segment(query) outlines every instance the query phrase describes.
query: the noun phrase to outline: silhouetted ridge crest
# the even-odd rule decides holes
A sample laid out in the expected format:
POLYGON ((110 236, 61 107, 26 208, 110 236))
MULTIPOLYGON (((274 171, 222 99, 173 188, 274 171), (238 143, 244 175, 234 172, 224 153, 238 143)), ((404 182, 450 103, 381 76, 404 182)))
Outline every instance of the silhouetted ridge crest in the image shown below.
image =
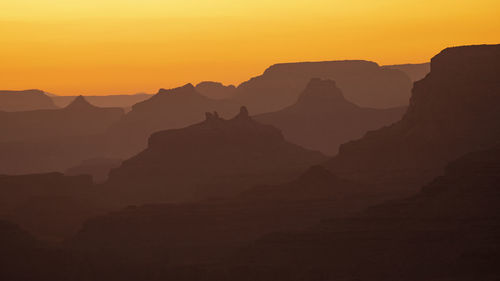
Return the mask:
POLYGON ((65 107, 65 109, 70 110, 78 110, 93 109, 97 109, 97 107, 96 107, 91 104, 81 95, 77 97, 69 104, 69 105, 65 107))

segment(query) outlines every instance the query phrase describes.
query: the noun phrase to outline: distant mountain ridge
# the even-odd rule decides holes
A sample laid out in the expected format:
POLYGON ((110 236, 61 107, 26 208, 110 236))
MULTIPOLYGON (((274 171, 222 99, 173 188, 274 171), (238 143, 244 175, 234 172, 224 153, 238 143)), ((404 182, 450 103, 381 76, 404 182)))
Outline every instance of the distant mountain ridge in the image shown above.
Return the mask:
POLYGON ((411 80, 406 74, 399 70, 384 68, 373 62, 352 60, 354 61, 335 61, 313 62, 289 63, 277 64, 270 67, 261 75, 240 84, 237 88, 234 97, 234 101, 251 109, 257 114, 275 111, 291 105, 296 101, 300 93, 312 78, 330 79, 335 81, 347 99, 362 107, 387 108, 408 105, 412 84, 411 80))
POLYGON ((110 125, 118 121, 124 114, 123 109, 117 108, 101 108, 94 106, 89 103, 80 95, 70 104, 66 107, 61 109, 52 109, 28 111, 16 112, 0 112, 0 129, 3 133, 0 137, 0 141, 33 141, 53 138, 58 137, 67 137, 80 136, 104 133, 110 125))
POLYGON ((43 91, 39 90, 25 90, 23 91, 0 91, 0 111, 6 111, 10 112, 19 111, 27 111, 43 109, 53 109, 57 108, 53 102, 43 91))
POLYGON ((272 125, 280 129, 287 140, 307 148, 320 151, 329 155, 335 155, 340 145, 348 141, 360 138, 369 130, 374 130, 397 121, 401 118, 405 111, 404 107, 389 109, 381 109, 363 108, 345 99, 341 91, 333 80, 314 78, 308 84, 299 97, 296 103, 280 111, 259 115, 254 118, 260 122, 272 125))

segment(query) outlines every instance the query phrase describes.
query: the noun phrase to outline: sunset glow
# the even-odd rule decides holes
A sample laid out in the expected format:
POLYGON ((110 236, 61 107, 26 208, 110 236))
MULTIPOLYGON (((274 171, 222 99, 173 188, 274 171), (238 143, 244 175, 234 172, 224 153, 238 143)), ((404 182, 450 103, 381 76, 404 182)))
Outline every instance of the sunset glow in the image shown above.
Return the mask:
POLYGON ((261 73, 267 66, 280 62, 355 59, 373 60, 381 64, 416 63, 425 62, 442 49, 449 46, 483 43, 498 43, 500 32, 500 2, 496 0, 463 1, 441 0, 406 1, 394 0, 358 0, 348 1, 326 0, 292 0, 287 2, 255 0, 198 0, 9 0, 0 2, 0 84, 2 89, 21 89, 36 88, 62 95, 79 94, 109 94, 147 92, 154 93, 159 89, 207 80, 236 84, 261 73))

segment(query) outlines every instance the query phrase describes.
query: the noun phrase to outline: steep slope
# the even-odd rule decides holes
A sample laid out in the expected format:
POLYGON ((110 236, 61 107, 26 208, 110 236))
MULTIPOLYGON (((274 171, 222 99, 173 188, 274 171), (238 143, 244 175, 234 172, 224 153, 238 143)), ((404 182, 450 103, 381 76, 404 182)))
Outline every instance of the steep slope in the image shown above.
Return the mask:
POLYGON ((234 100, 242 105, 246 105, 252 112, 261 113, 277 111, 293 104, 311 79, 315 78, 330 79, 335 81, 347 99, 362 107, 387 108, 407 105, 410 96, 411 86, 411 81, 402 71, 390 69, 383 69, 373 62, 363 61, 328 61, 322 62, 287 63, 274 65, 267 69, 263 74, 241 84, 237 88, 234 100))
POLYGON ((104 133, 110 125, 118 121, 124 114, 122 109, 116 108, 99 108, 90 104, 81 96, 76 98, 73 102, 63 109, 40 110, 17 112, 0 112, 0 131, 2 131, 2 135, 0 135, 0 141, 33 141, 54 138, 91 135, 95 134, 104 133))
POLYGON ((196 85, 196 90, 201 94, 207 97, 214 99, 225 99, 230 98, 234 95, 236 88, 234 85, 230 85, 226 86, 221 83, 217 82, 207 81, 203 81, 196 85))
POLYGON ((369 130, 373 130, 400 120, 406 109, 405 108, 379 109, 363 108, 352 103, 344 98, 341 91, 336 86, 335 82, 331 80, 312 79, 301 94, 297 102, 291 106, 279 111, 256 116, 255 119, 263 123, 272 125, 280 129, 287 140, 307 148, 320 151, 326 154, 332 155, 336 154, 340 145, 348 141, 360 138, 369 130))
POLYGON ((432 59, 430 73, 426 78, 415 83, 409 108, 402 120, 389 127, 370 132, 362 139, 344 144, 340 148, 339 154, 326 165, 338 175, 348 178, 373 182, 380 181, 386 182, 395 181, 410 183, 423 183, 440 174, 446 163, 468 152, 488 147, 496 143, 500 137, 500 78, 500 45, 482 45, 451 48, 446 49, 432 59))
POLYGON ((196 90, 190 83, 185 86, 168 90, 162 89, 155 95, 149 99, 134 105, 131 111, 119 122, 112 127, 109 133, 110 138, 113 139, 114 147, 109 148, 116 151, 114 157, 129 157, 139 152, 146 147, 148 138, 153 133, 157 131, 169 129, 180 128, 202 121, 202 113, 209 111, 218 111, 223 116, 236 113, 238 108, 229 102, 210 99, 200 94, 196 90))
POLYGON ((414 82, 418 81, 424 78, 430 71, 430 63, 423 63, 419 64, 411 64, 389 65, 384 65, 383 68, 386 69, 394 69, 399 70, 403 72, 414 82))
POLYGON ((181 201, 191 199, 196 196, 207 197, 233 194, 259 183, 282 181, 313 164, 317 164, 325 158, 319 153, 307 150, 287 142, 279 131, 273 127, 256 122, 249 117, 247 110, 243 107, 237 116, 229 120, 221 119, 217 113, 206 113, 206 121, 184 128, 157 132, 150 137, 148 148, 130 159, 123 162, 122 166, 110 172, 109 185, 113 186, 115 191, 123 195, 129 194, 131 200, 142 202, 181 201))
POLYGON ((15 111, 27 111, 45 109, 55 109, 56 107, 53 102, 43 91, 37 90, 27 90, 23 91, 0 91, 0 111, 14 112, 15 111))

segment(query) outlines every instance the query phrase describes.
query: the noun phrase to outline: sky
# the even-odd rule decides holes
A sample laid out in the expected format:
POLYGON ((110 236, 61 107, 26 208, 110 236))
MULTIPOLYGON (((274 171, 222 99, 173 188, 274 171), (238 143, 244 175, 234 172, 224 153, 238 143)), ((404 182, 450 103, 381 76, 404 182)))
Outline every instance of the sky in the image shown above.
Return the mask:
POLYGON ((381 64, 419 63, 426 62, 441 50, 449 46, 500 43, 500 0, 428 0, 412 1, 390 0, 290 0, 286 1, 238 0, 0 0, 0 89, 17 90, 34 88, 61 95, 85 94, 89 95, 128 94, 141 92, 154 93, 160 88, 168 88, 207 80, 236 85, 262 73, 271 64, 284 62, 359 59, 371 60, 381 64))

